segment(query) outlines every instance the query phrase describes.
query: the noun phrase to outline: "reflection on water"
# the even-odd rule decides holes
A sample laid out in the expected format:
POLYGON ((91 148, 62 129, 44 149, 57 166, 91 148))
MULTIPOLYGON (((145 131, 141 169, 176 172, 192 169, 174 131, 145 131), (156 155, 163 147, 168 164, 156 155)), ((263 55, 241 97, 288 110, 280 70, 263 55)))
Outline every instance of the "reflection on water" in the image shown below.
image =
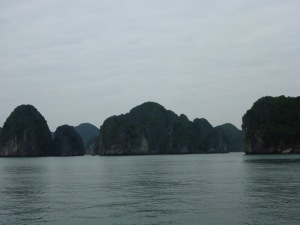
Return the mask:
POLYGON ((1 192, 0 217, 4 225, 5 224, 12 224, 17 221, 25 224, 29 224, 33 221, 46 222, 46 218, 48 209, 47 204, 47 200, 44 194, 47 189, 47 184, 44 179, 46 171, 44 167, 37 165, 30 165, 14 164, 13 162, 13 166, 8 164, 1 167, 1 180, 0 187, 1 192))
POLYGON ((272 164, 280 164, 291 163, 300 164, 300 156, 299 154, 289 155, 279 154, 275 154, 273 155, 243 155, 243 162, 246 163, 253 163, 272 164))
POLYGON ((244 156, 244 167, 243 167, 246 180, 244 187, 244 192, 247 199, 247 206, 249 210, 248 215, 249 224, 258 224, 264 221, 264 224, 299 224, 300 196, 300 155, 262 155, 260 156, 244 156))
POLYGON ((20 159, 0 158, 0 224, 91 224, 220 224, 299 224, 300 218, 300 156, 293 155, 275 156, 250 156, 239 153, 231 154, 197 155, 110 157, 26 158, 20 159))

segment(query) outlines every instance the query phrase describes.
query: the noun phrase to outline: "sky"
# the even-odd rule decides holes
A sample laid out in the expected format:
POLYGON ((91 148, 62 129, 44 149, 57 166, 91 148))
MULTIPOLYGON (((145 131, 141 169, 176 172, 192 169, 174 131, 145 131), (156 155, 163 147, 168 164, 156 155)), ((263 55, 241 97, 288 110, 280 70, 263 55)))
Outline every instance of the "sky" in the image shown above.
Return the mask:
POLYGON ((131 108, 148 101, 156 102, 179 115, 183 113, 191 120, 198 118, 205 118, 214 126, 230 122, 241 129, 242 117, 256 100, 264 96, 298 96, 300 91, 300 0, 212 0, 208 1, 200 0, 88 0, 0 0, 0 128, 15 107, 22 104, 33 104, 47 120, 50 130, 54 131, 60 125, 67 124, 75 126, 86 121, 100 127, 106 118, 128 112, 131 108))

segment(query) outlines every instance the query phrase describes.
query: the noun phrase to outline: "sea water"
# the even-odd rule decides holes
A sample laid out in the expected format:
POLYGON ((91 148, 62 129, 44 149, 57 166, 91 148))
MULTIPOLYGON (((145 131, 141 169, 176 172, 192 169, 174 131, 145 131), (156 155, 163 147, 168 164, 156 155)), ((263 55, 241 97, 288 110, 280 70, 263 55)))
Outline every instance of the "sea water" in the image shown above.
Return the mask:
POLYGON ((68 224, 72 225, 119 224, 147 224, 151 225, 180 224, 190 225, 195 224, 256 224, 272 225, 281 224, 300 224, 300 155, 260 155, 254 156, 241 153, 223 154, 169 155, 106 157, 97 156, 69 157, 5 158, 0 158, 0 224, 13 225, 68 224))

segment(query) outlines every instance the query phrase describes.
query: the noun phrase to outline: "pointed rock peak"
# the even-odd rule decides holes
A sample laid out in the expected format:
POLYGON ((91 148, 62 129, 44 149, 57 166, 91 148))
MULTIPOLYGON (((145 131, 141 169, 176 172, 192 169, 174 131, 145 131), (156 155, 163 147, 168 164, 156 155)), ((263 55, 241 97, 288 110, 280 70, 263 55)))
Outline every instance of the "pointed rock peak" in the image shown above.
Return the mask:
POLYGON ((230 123, 226 123, 218 126, 215 127, 218 128, 220 127, 221 128, 234 129, 239 130, 237 127, 230 123))
POLYGON ((193 122, 200 123, 206 123, 211 124, 204 118, 197 118, 193 120, 193 122))
POLYGON ((146 110, 151 110, 149 111, 156 110, 166 110, 163 106, 155 102, 153 102, 149 101, 149 102, 142 103, 142 104, 135 107, 130 110, 130 112, 132 112, 137 111, 141 109, 146 110))
POLYGON ((96 126, 90 123, 82 123, 77 126, 75 126, 75 129, 98 129, 96 126))
POLYGON ((64 133, 72 131, 73 132, 74 131, 74 127, 67 124, 63 125, 62 125, 58 127, 57 128, 55 132, 56 134, 59 133, 64 133))
POLYGON ((180 117, 181 120, 184 121, 190 122, 188 118, 185 114, 181 114, 180 117))
POLYGON ((213 128, 213 126, 204 118, 197 118, 193 120, 193 123, 198 126, 205 127, 213 128))
POLYGON ((24 116, 28 116, 30 117, 34 114, 40 114, 36 108, 32 105, 26 104, 28 105, 22 104, 24 105, 17 106, 11 114, 11 116, 18 116, 22 115, 24 118, 24 116))

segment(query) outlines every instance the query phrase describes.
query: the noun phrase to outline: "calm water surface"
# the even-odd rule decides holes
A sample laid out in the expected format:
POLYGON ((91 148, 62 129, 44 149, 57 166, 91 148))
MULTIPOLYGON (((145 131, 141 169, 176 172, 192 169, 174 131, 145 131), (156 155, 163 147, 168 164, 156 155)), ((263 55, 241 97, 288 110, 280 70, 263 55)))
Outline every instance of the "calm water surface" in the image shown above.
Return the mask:
POLYGON ((103 224, 156 224, 160 225, 167 224, 265 224, 300 224, 300 155, 279 155, 247 156, 241 153, 231 153, 229 154, 142 156, 113 157, 87 156, 82 157, 16 158, 0 158, 0 224, 13 225, 31 224, 35 225, 46 224, 86 225, 103 224))

